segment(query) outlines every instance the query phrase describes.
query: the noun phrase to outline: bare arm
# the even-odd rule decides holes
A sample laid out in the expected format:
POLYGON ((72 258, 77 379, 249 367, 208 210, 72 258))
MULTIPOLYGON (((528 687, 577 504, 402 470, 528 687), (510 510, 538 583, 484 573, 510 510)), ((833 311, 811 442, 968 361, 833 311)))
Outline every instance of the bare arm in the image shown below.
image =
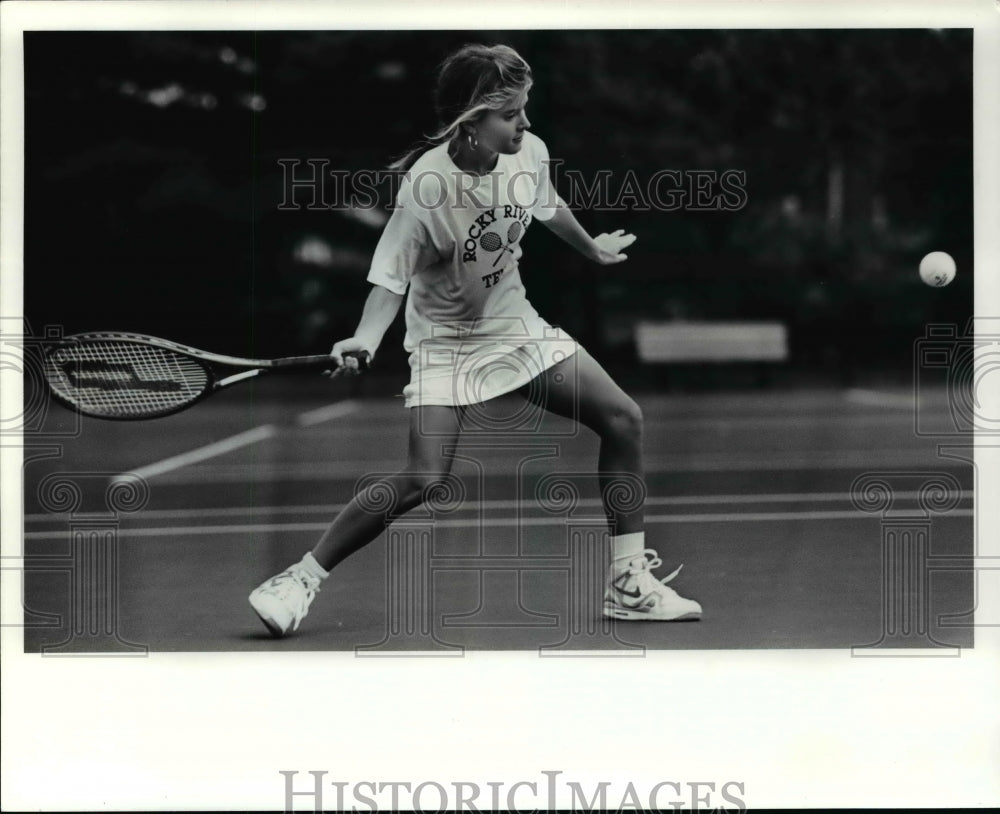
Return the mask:
POLYGON ((356 362, 345 363, 343 356, 345 352, 367 351, 373 359, 386 331, 398 313, 404 295, 397 294, 379 285, 373 285, 364 305, 362 315, 354 336, 338 341, 331 350, 331 356, 338 367, 333 374, 335 376, 345 372, 345 368, 351 371, 356 371, 356 362))
POLYGON ((554 216, 546 221, 542 221, 551 231, 588 258, 603 265, 621 262, 628 257, 621 251, 635 241, 635 235, 625 234, 623 229, 610 233, 604 233, 592 238, 582 227, 569 207, 560 204, 554 216))

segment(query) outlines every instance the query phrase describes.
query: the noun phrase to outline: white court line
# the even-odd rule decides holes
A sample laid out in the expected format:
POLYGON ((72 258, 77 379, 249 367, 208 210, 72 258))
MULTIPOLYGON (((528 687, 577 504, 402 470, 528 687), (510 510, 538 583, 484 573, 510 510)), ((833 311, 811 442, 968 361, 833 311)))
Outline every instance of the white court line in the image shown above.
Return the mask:
MULTIPOLYGON (((696 514, 662 515, 645 516, 645 524, 689 524, 802 521, 859 520, 878 520, 873 514, 852 510, 836 511, 696 514)), ((300 532, 321 532, 330 524, 325 523, 246 524, 215 526, 196 526, 123 529, 118 532, 122 538, 175 537, 190 537, 226 534, 254 534, 300 532)), ((439 520, 434 522, 434 528, 475 528, 485 524, 492 528, 521 526, 528 527, 568 525, 565 517, 543 517, 539 518, 492 518, 481 522, 478 518, 439 520)), ((25 533, 24 539, 59 539, 65 536, 65 530, 25 533)), ((941 517, 973 517, 974 511, 970 509, 954 509, 941 517)))
MULTIPOLYGON (((243 517, 255 515, 292 515, 333 514, 342 511, 346 504, 312 504, 269 506, 247 506, 144 510, 135 515, 135 520, 174 519, 228 517, 243 517)), ((850 501, 851 492, 818 492, 813 493, 735 494, 647 497, 645 506, 672 506, 724 504, 741 505, 784 503, 814 503, 850 501)), ((532 494, 523 500, 470 500, 456 511, 484 511, 522 509, 537 511, 542 510, 532 494)), ((37 513, 25 515, 25 522, 37 522, 65 520, 70 513, 37 513)), ((893 492, 893 500, 914 500, 922 494, 915 489, 893 492)), ((946 493, 948 498, 956 497, 965 500, 975 497, 972 490, 950 491, 946 493)), ((598 498, 586 498, 577 502, 576 506, 583 508, 594 508, 602 505, 598 498)))
POLYGON ((917 404, 917 399, 914 394, 906 395, 861 389, 851 389, 844 392, 844 397, 849 402, 862 405, 916 410, 917 404))
MULTIPOLYGON (((279 430, 274 424, 266 424, 192 450, 130 471, 112 478, 112 484, 136 477, 147 479, 222 455, 276 435, 279 430)), ((296 424, 303 427, 312 426, 353 412, 359 407, 356 401, 342 401, 303 413, 296 417, 296 424)))
POLYGON ((148 465, 114 477, 112 483, 120 482, 137 477, 146 479, 212 458, 274 436, 278 430, 274 425, 266 424, 230 437, 148 465))
MULTIPOLYGON (((669 430, 702 429, 709 431, 732 429, 777 428, 794 431, 811 431, 818 427, 844 426, 850 428, 884 427, 887 421, 898 421, 898 416, 887 417, 882 411, 869 413, 823 416, 795 414, 786 414, 763 416, 683 416, 679 417, 665 416, 657 417, 644 414, 644 425, 647 431, 663 427, 669 430)), ((516 437, 544 438, 551 437, 561 440, 576 437, 562 429, 569 423, 569 419, 551 419, 552 425, 544 424, 535 432, 517 432, 516 437)), ((385 430, 376 422, 368 423, 362 431, 372 434, 384 434, 385 430)), ((886 407, 887 405, 876 398, 870 403, 862 402, 859 396, 858 403, 864 406, 886 407)), ((921 412, 937 415, 949 415, 947 408, 934 411, 921 410, 921 412)), ((396 424, 396 417, 391 417, 395 431, 403 425, 396 424)), ((896 425, 902 431, 909 430, 909 424, 896 425)), ((581 428, 578 435, 589 435, 589 430, 581 428)), ((475 430, 466 437, 475 438, 475 430)), ((845 400, 856 401, 851 397, 845 396, 845 400)))
MULTIPOLYGON (((936 458, 934 449, 901 451, 897 448, 873 448, 864 450, 843 450, 826 453, 802 452, 767 458, 751 455, 735 455, 727 453, 703 453, 697 456, 646 454, 645 459, 647 473, 669 474, 676 473, 724 473, 778 471, 832 471, 836 470, 935 465, 956 468, 963 464, 936 458)), ((200 467, 163 481, 170 485, 245 483, 260 480, 278 480, 297 481, 353 479, 364 473, 398 471, 405 460, 405 452, 402 457, 371 459, 350 459, 342 458, 329 462, 257 465, 243 464, 200 467)), ((570 464, 590 457, 576 453, 562 457, 563 461, 570 464)), ((469 451, 459 445, 457 452, 464 453, 469 451)), ((504 454, 504 448, 497 448, 497 453, 504 454)))
POLYGON ((304 427, 313 426, 355 412, 359 407, 358 401, 348 400, 321 407, 301 414, 296 419, 296 425, 304 427))

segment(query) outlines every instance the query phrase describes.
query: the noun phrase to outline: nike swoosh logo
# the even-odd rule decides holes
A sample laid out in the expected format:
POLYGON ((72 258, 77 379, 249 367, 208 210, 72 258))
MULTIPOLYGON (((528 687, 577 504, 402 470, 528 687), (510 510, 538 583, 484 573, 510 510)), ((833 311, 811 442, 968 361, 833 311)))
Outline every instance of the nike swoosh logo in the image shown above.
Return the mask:
POLYGON ((630 598, 637 599, 641 596, 641 593, 637 587, 631 590, 627 590, 616 583, 612 583, 613 588, 619 593, 630 598))

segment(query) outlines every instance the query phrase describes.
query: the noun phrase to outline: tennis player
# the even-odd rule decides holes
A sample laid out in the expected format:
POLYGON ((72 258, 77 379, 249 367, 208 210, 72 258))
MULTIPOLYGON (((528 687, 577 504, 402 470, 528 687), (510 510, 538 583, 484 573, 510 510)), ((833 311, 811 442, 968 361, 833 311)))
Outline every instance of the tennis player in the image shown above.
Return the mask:
POLYGON ((531 132, 526 110, 533 72, 523 58, 508 46, 467 45, 448 57, 439 70, 435 101, 442 128, 393 166, 409 172, 397 195, 396 206, 375 250, 368 278, 372 284, 355 336, 336 342, 331 352, 335 375, 356 374, 356 360, 343 354, 366 350, 374 359, 384 335, 404 302, 411 378, 403 393, 410 413, 409 462, 403 470, 358 492, 303 559, 252 591, 249 603, 275 636, 297 629, 332 567, 380 535, 394 518, 420 505, 449 474, 452 461, 442 450, 459 438, 463 410, 515 390, 550 412, 577 419, 600 436, 598 468, 613 547, 602 613, 618 619, 668 621, 701 618, 702 607, 666 585, 680 569, 661 580, 652 575, 662 560, 645 543, 642 500, 617 506, 606 486, 617 476, 642 484, 642 412, 583 347, 540 317, 527 299, 519 272, 520 241, 531 222, 537 219, 589 259, 604 266, 620 263, 635 237, 620 230, 591 237, 549 183, 547 145, 531 132))

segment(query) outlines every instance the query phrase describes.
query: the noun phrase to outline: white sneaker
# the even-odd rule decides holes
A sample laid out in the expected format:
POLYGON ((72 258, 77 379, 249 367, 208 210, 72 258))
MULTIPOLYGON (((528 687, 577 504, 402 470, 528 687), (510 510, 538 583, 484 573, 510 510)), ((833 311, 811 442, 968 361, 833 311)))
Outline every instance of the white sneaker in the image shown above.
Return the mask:
POLYGON ((249 595, 249 602, 254 610, 275 637, 283 636, 289 629, 296 630, 319 590, 320 580, 305 570, 301 563, 296 563, 283 572, 264 582, 249 595))
POLYGON ((678 567, 673 573, 661 580, 656 579, 650 571, 663 563, 654 549, 646 549, 643 554, 630 562, 628 568, 610 582, 605 594, 603 614, 607 617, 629 620, 672 621, 697 620, 701 618, 702 608, 698 602, 682 597, 665 584, 675 578, 683 566, 678 567))

